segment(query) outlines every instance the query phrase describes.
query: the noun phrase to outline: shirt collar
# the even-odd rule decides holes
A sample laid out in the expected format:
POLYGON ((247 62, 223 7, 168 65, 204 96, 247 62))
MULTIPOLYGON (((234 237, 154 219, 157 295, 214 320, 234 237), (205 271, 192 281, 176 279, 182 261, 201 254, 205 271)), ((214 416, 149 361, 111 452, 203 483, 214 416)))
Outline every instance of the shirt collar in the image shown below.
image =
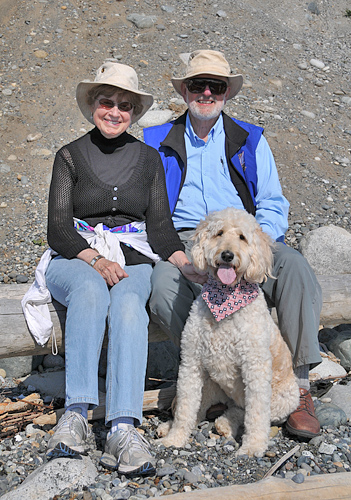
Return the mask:
MULTIPOLYGON (((195 146, 201 144, 205 144, 205 141, 199 138, 195 133, 189 117, 189 113, 187 113, 186 120, 185 129, 185 133, 189 138, 192 145, 195 146)), ((221 113, 215 124, 210 131, 208 135, 208 141, 206 142, 214 141, 222 134, 224 134, 223 119, 222 113, 221 113)))

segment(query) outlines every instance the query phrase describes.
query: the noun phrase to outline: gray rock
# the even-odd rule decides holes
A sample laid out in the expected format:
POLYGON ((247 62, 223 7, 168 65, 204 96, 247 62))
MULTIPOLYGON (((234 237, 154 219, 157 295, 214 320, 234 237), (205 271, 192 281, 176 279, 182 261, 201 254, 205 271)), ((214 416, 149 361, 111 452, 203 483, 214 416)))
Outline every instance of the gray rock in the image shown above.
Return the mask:
POLYGON ((175 8, 176 7, 166 5, 162 5, 161 8, 164 12, 170 13, 174 12, 175 8))
POLYGON ((321 427, 327 427, 331 426, 333 427, 337 427, 346 423, 347 421, 347 417, 344 411, 340 408, 334 404, 330 403, 321 403, 320 405, 316 406, 315 411, 317 417, 320 423, 321 427))
POLYGON ((318 451, 322 454, 326 454, 331 455, 337 448, 335 445, 324 442, 322 442, 319 447, 318 451))
POLYGON ((337 330, 334 328, 330 328, 324 327, 326 328, 323 328, 319 331, 318 336, 319 342, 326 344, 333 338, 337 335, 337 330))
POLYGON ((89 457, 84 456, 79 459, 74 459, 60 458, 52 460, 36 469, 32 474, 27 477, 19 487, 2 496, 2 500, 19 500, 20 498, 28 500, 48 500, 60 493, 62 489, 72 487, 79 488, 93 483, 97 474, 97 469, 93 464, 89 457))
POLYGON ((351 233, 345 229, 332 225, 327 225, 313 230, 308 233, 301 239, 299 249, 302 254, 308 261, 314 271, 318 274, 330 275, 339 274, 349 274, 351 269, 351 233))
POLYGON ((18 274, 16 277, 16 282, 19 283, 27 283, 28 281, 28 277, 21 274, 18 274))
POLYGON ((163 477, 167 475, 170 475, 174 474, 177 470, 175 467, 171 466, 166 466, 157 470, 157 476, 159 477, 163 477))
POLYGON ((60 370, 58 371, 47 372, 40 374, 35 374, 30 376, 25 379, 23 383, 25 387, 31 386, 31 387, 40 392, 40 394, 55 397, 61 398, 65 398, 65 370, 60 370))
POLYGON ((43 364, 44 368, 51 368, 58 367, 62 368, 65 364, 64 360, 62 356, 58 354, 57 355, 49 354, 44 357, 43 364))
POLYGON ((303 115, 308 118, 311 118, 313 119, 317 116, 314 113, 306 110, 302 110, 301 113, 303 115))
POLYGON ((173 112, 170 110, 150 110, 138 121, 138 125, 143 128, 149 127, 152 126, 161 125, 170 121, 173 117, 173 112))
POLYGON ((327 342, 327 346, 330 351, 339 359, 342 366, 347 370, 351 370, 351 327, 349 330, 345 330, 340 332, 335 331, 336 335, 327 342))
POLYGON ((133 13, 127 16, 127 20, 131 22, 136 26, 141 29, 150 28, 153 26, 157 19, 156 16, 146 16, 141 14, 135 13, 133 13))
POLYGON ((299 484, 303 483, 305 479, 304 475, 300 472, 296 474, 291 478, 295 483, 299 484))
POLYGON ((311 59, 310 62, 310 64, 318 69, 323 69, 325 66, 325 64, 321 61, 317 59, 311 59))
MULTIPOLYGON (((346 377, 347 373, 344 367, 332 360, 328 358, 323 358, 321 363, 311 370, 310 370, 309 374, 313 376, 312 380, 329 379, 341 378, 346 377)), ((338 357, 339 357, 332 348, 329 349, 338 357)))
POLYGON ((346 385, 334 385, 326 394, 326 396, 331 398, 332 403, 342 409, 345 413, 348 419, 351 419, 351 384, 346 385))
POLYGON ((308 11, 312 13, 312 14, 319 15, 320 13, 320 11, 316 2, 310 2, 308 5, 308 11))
POLYGON ((2 359, 0 361, 0 367, 6 371, 7 377, 19 378, 25 376, 29 374, 39 366, 42 362, 44 356, 20 356, 18 357, 14 357, 2 359))

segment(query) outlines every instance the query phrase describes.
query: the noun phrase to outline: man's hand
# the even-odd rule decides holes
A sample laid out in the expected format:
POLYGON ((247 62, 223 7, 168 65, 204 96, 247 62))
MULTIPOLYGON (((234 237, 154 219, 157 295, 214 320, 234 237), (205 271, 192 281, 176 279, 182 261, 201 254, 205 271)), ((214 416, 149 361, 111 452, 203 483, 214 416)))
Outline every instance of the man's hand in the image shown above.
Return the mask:
POLYGON ((195 269, 193 265, 194 264, 189 263, 185 264, 181 267, 179 269, 184 276, 191 281, 201 284, 207 283, 208 275, 207 273, 198 273, 195 269))
POLYGON ((179 269, 184 276, 191 281, 197 283, 202 284, 206 283, 207 279, 207 273, 198 273, 190 262, 186 255, 183 251, 176 251, 170 256, 168 260, 179 269))

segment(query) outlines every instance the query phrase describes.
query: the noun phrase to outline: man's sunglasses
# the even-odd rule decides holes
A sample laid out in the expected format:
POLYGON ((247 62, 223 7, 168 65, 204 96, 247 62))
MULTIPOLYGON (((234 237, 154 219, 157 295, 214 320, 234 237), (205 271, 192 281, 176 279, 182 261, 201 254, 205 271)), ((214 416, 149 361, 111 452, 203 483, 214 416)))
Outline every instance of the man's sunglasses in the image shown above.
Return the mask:
POLYGON ((193 79, 188 79, 184 82, 189 92, 194 93, 203 93, 208 85, 210 92, 214 95, 221 95, 225 93, 228 87, 227 82, 221 80, 204 78, 191 78, 193 79))
POLYGON ((98 100, 99 104, 99 106, 106 109, 111 109, 115 107, 113 106, 117 106, 118 109, 123 112, 127 112, 131 111, 134 107, 132 103, 125 101, 126 102, 116 103, 112 100, 105 98, 103 98, 98 100))

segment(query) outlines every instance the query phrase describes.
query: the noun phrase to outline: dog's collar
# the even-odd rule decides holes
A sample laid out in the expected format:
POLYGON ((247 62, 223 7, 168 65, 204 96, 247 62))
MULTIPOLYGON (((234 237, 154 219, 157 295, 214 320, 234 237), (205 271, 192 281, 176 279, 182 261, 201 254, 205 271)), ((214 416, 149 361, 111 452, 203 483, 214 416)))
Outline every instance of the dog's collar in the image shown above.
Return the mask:
POLYGON ((202 289, 202 297, 208 306, 216 321, 219 321, 227 317, 231 314, 251 303, 257 298, 259 292, 259 288, 257 284, 249 282, 243 279, 233 287, 221 283, 210 276, 207 282, 202 289))

